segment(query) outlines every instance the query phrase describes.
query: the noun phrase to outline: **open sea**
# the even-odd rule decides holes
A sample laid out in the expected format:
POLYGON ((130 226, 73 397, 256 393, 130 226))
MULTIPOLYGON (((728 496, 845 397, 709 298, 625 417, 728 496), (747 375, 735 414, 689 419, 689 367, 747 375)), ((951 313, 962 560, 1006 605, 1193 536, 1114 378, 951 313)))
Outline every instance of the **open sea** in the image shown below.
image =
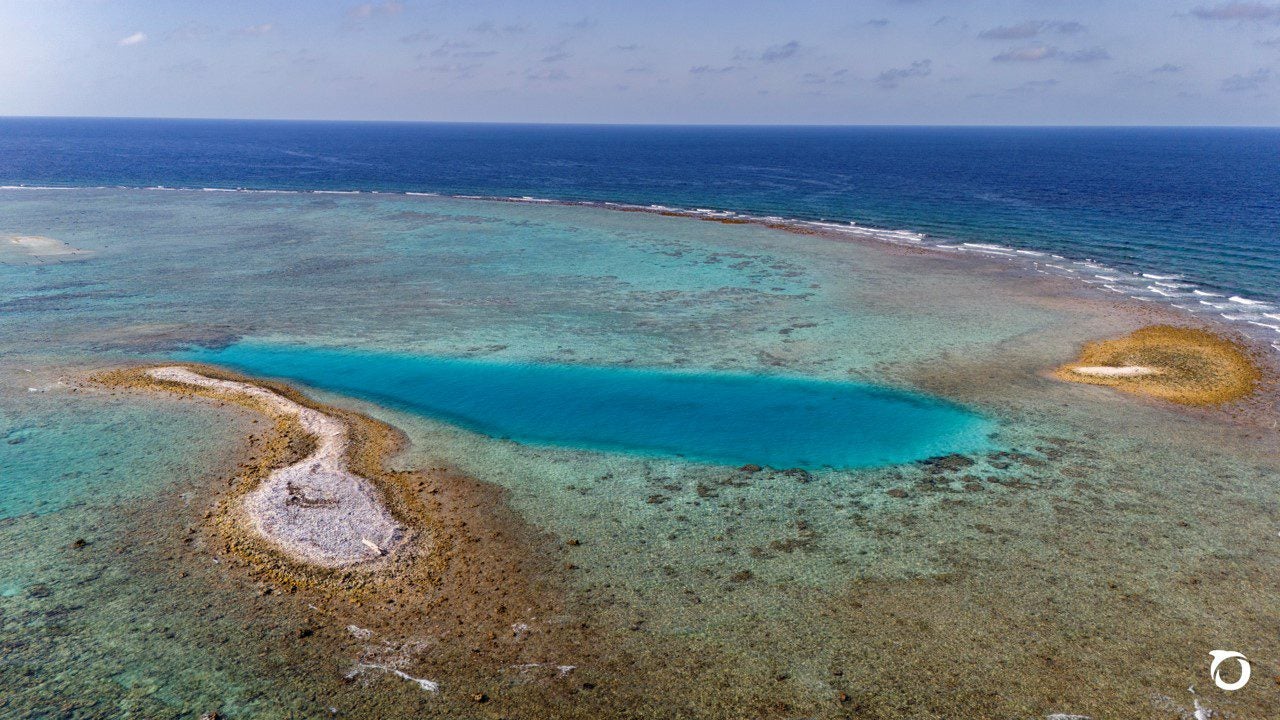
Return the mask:
POLYGON ((324 191, 401 192, 661 206, 849 225, 848 231, 898 242, 921 242, 1033 263, 1044 272, 1074 275, 1120 294, 1165 302, 1237 323, 1246 331, 1274 343, 1280 336, 1280 133, 1277 129, 1177 128, 739 127, 596 126, 111 119, 0 118, 0 185, 324 191))

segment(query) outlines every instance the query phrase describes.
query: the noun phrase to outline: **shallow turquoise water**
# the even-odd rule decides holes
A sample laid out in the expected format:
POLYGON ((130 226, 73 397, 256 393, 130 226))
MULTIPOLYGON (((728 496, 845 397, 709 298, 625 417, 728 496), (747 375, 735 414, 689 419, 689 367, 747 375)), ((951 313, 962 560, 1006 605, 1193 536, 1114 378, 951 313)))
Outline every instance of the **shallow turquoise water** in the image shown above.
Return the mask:
POLYGON ((219 350, 200 350, 179 354, 182 359, 226 365, 254 375, 280 377, 406 409, 493 436, 533 444, 670 456, 729 464, 751 463, 781 468, 854 468, 905 462, 943 453, 984 448, 990 423, 975 413, 922 395, 865 384, 739 374, 666 372, 614 367, 491 362, 426 356, 241 343, 219 350))
MULTIPOLYGON (((63 386, 46 392, 24 392, 16 397, 0 390, 0 521, 31 513, 42 514, 58 511, 70 505, 120 502, 151 493, 157 484, 199 475, 203 468, 229 457, 239 441, 228 432, 226 421, 161 397, 145 405, 122 398, 73 395, 63 386)), ((0 562, 0 581, 6 576, 4 564, 0 562)))

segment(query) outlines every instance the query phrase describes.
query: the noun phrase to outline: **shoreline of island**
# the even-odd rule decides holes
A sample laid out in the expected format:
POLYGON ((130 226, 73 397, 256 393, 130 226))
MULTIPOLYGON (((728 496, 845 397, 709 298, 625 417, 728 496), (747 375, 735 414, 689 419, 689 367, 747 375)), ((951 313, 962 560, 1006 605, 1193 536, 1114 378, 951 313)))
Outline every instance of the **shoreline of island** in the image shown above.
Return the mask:
POLYGON ((403 582, 428 581, 439 570, 442 551, 434 516, 414 491, 423 482, 418 473, 386 470, 386 460, 402 448, 404 439, 398 430, 364 415, 314 402, 291 386, 243 376, 220 368, 193 363, 165 363, 112 369, 92 374, 89 383, 100 388, 163 393, 185 398, 239 406, 266 421, 267 428, 246 438, 252 449, 247 461, 227 474, 228 491, 213 489, 212 508, 205 517, 221 543, 221 550, 244 559, 254 571, 290 586, 360 591, 403 582))

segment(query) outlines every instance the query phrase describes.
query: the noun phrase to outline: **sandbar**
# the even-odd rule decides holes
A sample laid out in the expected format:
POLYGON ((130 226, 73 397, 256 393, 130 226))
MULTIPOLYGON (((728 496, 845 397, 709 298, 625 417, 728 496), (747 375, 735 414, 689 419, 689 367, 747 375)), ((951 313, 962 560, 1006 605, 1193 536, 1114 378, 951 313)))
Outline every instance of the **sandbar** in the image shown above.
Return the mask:
POLYGON ((5 237, 0 246, 6 247, 11 250, 15 250, 24 255, 35 258, 62 258, 68 256, 81 256, 91 254, 87 251, 74 247, 63 241, 53 238, 43 236, 21 235, 12 235, 5 237))

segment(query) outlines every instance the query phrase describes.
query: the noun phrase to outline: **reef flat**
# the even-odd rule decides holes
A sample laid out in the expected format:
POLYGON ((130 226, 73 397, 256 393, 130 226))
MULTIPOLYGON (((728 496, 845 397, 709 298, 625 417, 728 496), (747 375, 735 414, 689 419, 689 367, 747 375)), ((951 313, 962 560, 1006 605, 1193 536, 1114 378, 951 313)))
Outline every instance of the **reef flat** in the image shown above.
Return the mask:
MULTIPOLYGON (((190 718, 213 710, 229 718, 349 717, 1044 718, 1053 714, 1174 720, 1204 708, 1241 717, 1276 717, 1280 704, 1264 679, 1278 674, 1280 475, 1274 387, 1265 371, 1252 395, 1219 405, 1185 407, 1052 376, 1089 342, 1187 319, 1172 309, 1002 262, 824 234, 595 208, 376 195, 31 190, 7 208, 10 231, 60 238, 94 253, 84 262, 0 266, 0 468, 0 676, 6 712, 20 718, 190 718), (431 413, 432 397, 470 397, 455 373, 420 374, 417 362, 441 358, 504 375, 530 364, 576 371, 750 376, 738 414, 778 412, 752 392, 795 380, 884 385, 978 413, 977 440, 864 463, 751 462, 747 456, 625 451, 571 439, 553 444, 500 423, 464 423, 456 404, 431 413), (163 383, 141 369, 177 365, 209 378, 252 384, 344 423, 347 470, 368 482, 407 538, 387 555, 336 568, 300 561, 246 522, 244 500, 272 474, 317 452, 317 439, 295 420, 186 383, 163 383), (1239 693, 1218 692, 1208 678, 1209 649, 1234 648, 1253 660, 1255 681, 1239 693), (126 366, 139 386, 84 383, 78 379, 126 366), (244 351, 286 349, 279 362, 253 365, 244 351), (225 361, 254 378, 195 363, 225 361), (387 359, 412 359, 392 374, 387 359)), ((552 413, 615 397, 547 392, 523 404, 552 413)), ((510 393, 489 387, 485 409, 504 422, 510 393)), ((1160 368, 1157 360, 1117 358, 1083 366, 1160 368)))

